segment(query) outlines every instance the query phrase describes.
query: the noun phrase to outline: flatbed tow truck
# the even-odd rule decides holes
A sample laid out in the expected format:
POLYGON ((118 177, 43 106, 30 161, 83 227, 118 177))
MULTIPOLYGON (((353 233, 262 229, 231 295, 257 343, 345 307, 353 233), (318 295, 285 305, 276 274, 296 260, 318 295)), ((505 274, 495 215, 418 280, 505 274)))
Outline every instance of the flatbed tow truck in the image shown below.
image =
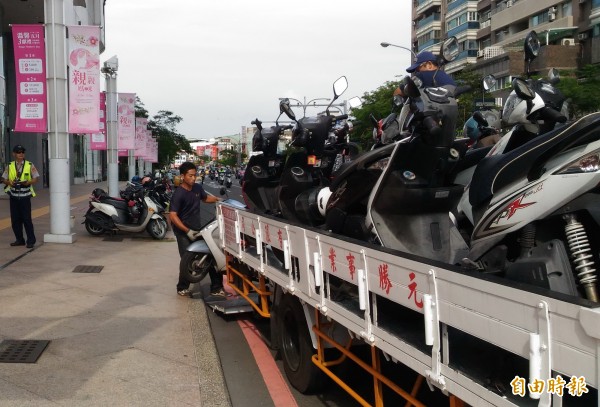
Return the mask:
POLYGON ((229 284, 247 303, 235 304, 271 320, 271 341, 279 350, 289 382, 301 392, 315 391, 322 382, 322 372, 328 375, 363 406, 384 406, 383 387, 387 386, 406 400, 408 405, 422 406, 419 396, 424 383, 447 396, 450 406, 600 406, 598 391, 600 364, 600 309, 597 303, 461 269, 412 255, 332 234, 319 229, 291 224, 281 219, 217 204, 221 246, 227 257, 226 271, 229 284), (336 375, 334 366, 349 359, 373 376, 373 400, 367 400, 336 375), (395 377, 384 374, 382 359, 407 366, 418 375, 411 389, 401 389, 395 377), (368 347, 371 360, 366 362, 353 351, 360 345, 368 347))

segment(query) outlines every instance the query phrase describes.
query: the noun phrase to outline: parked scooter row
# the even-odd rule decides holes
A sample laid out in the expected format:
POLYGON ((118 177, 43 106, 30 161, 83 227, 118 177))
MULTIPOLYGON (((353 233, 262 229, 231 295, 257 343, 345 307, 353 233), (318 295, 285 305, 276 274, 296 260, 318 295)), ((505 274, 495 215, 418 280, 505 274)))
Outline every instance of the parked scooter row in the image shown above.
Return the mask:
POLYGON ((120 231, 137 233, 145 230, 155 239, 163 239, 167 233, 168 224, 164 213, 170 201, 170 192, 164 184, 153 185, 147 180, 146 185, 129 183, 121 193, 121 197, 111 197, 103 190, 99 188, 94 189, 90 198, 89 208, 84 217, 84 222, 87 232, 95 236, 120 231))

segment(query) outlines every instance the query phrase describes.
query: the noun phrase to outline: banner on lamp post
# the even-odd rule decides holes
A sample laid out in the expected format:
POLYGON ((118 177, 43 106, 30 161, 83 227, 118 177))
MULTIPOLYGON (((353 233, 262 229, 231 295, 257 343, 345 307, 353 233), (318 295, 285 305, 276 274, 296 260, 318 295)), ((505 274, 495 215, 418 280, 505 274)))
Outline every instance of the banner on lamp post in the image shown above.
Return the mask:
POLYGON ((17 110, 14 130, 20 132, 47 132, 47 125, 46 66, 44 36, 44 26, 39 23, 34 25, 12 25, 16 81, 16 106, 17 110))
POLYGON ((146 145, 146 149, 144 157, 143 157, 145 161, 150 161, 152 158, 152 151, 154 140, 151 131, 147 131, 146 145))
POLYGON ((118 105, 117 109, 118 115, 117 119, 118 121, 118 149, 131 150, 135 149, 135 93, 118 93, 118 105))
POLYGON ((99 40, 101 29, 97 26, 68 26, 68 56, 69 78, 69 124, 68 129, 69 133, 98 133, 100 129, 99 99, 100 91, 99 40))
POLYGON ((154 140, 153 146, 152 163, 158 163, 158 140, 154 140))
POLYGON ((99 102, 100 126, 100 133, 92 133, 90 148, 92 150, 107 150, 106 129, 106 93, 102 91, 99 95, 100 103, 99 102))
POLYGON ((135 144, 134 155, 137 157, 143 157, 145 154, 147 126, 148 120, 147 118, 136 118, 135 144))

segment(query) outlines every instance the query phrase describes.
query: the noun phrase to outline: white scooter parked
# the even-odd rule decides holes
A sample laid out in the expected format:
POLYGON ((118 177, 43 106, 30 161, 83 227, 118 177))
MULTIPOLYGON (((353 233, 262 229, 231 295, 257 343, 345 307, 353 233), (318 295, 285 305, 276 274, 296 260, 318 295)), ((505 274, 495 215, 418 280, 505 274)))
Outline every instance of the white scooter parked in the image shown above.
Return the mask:
POLYGON ((131 195, 130 199, 126 199, 110 197, 104 190, 97 188, 92 193, 89 204, 89 208, 85 215, 85 226, 88 233, 95 236, 110 232, 122 231, 129 232, 141 232, 145 230, 155 239, 162 240, 165 236, 169 225, 156 204, 148 195, 142 187, 131 195))

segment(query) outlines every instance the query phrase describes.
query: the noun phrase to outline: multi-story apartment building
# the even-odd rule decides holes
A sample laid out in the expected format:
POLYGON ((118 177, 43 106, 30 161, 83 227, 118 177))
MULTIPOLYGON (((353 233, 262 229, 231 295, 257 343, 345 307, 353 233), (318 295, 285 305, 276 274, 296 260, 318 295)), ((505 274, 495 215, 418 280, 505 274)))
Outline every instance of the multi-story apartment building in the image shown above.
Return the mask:
POLYGON ((541 71, 552 67, 561 68, 572 68, 588 64, 600 63, 600 0, 571 0, 560 2, 553 0, 415 0, 413 6, 413 49, 417 52, 425 50, 437 52, 444 38, 454 36, 458 39, 461 52, 456 60, 446 66, 446 71, 450 73, 459 71, 470 65, 483 76, 490 73, 495 75, 498 81, 497 88, 502 89, 509 85, 512 77, 523 73, 524 69, 522 49, 523 40, 529 31, 536 30, 543 46, 540 57, 533 63, 532 70, 541 71))

